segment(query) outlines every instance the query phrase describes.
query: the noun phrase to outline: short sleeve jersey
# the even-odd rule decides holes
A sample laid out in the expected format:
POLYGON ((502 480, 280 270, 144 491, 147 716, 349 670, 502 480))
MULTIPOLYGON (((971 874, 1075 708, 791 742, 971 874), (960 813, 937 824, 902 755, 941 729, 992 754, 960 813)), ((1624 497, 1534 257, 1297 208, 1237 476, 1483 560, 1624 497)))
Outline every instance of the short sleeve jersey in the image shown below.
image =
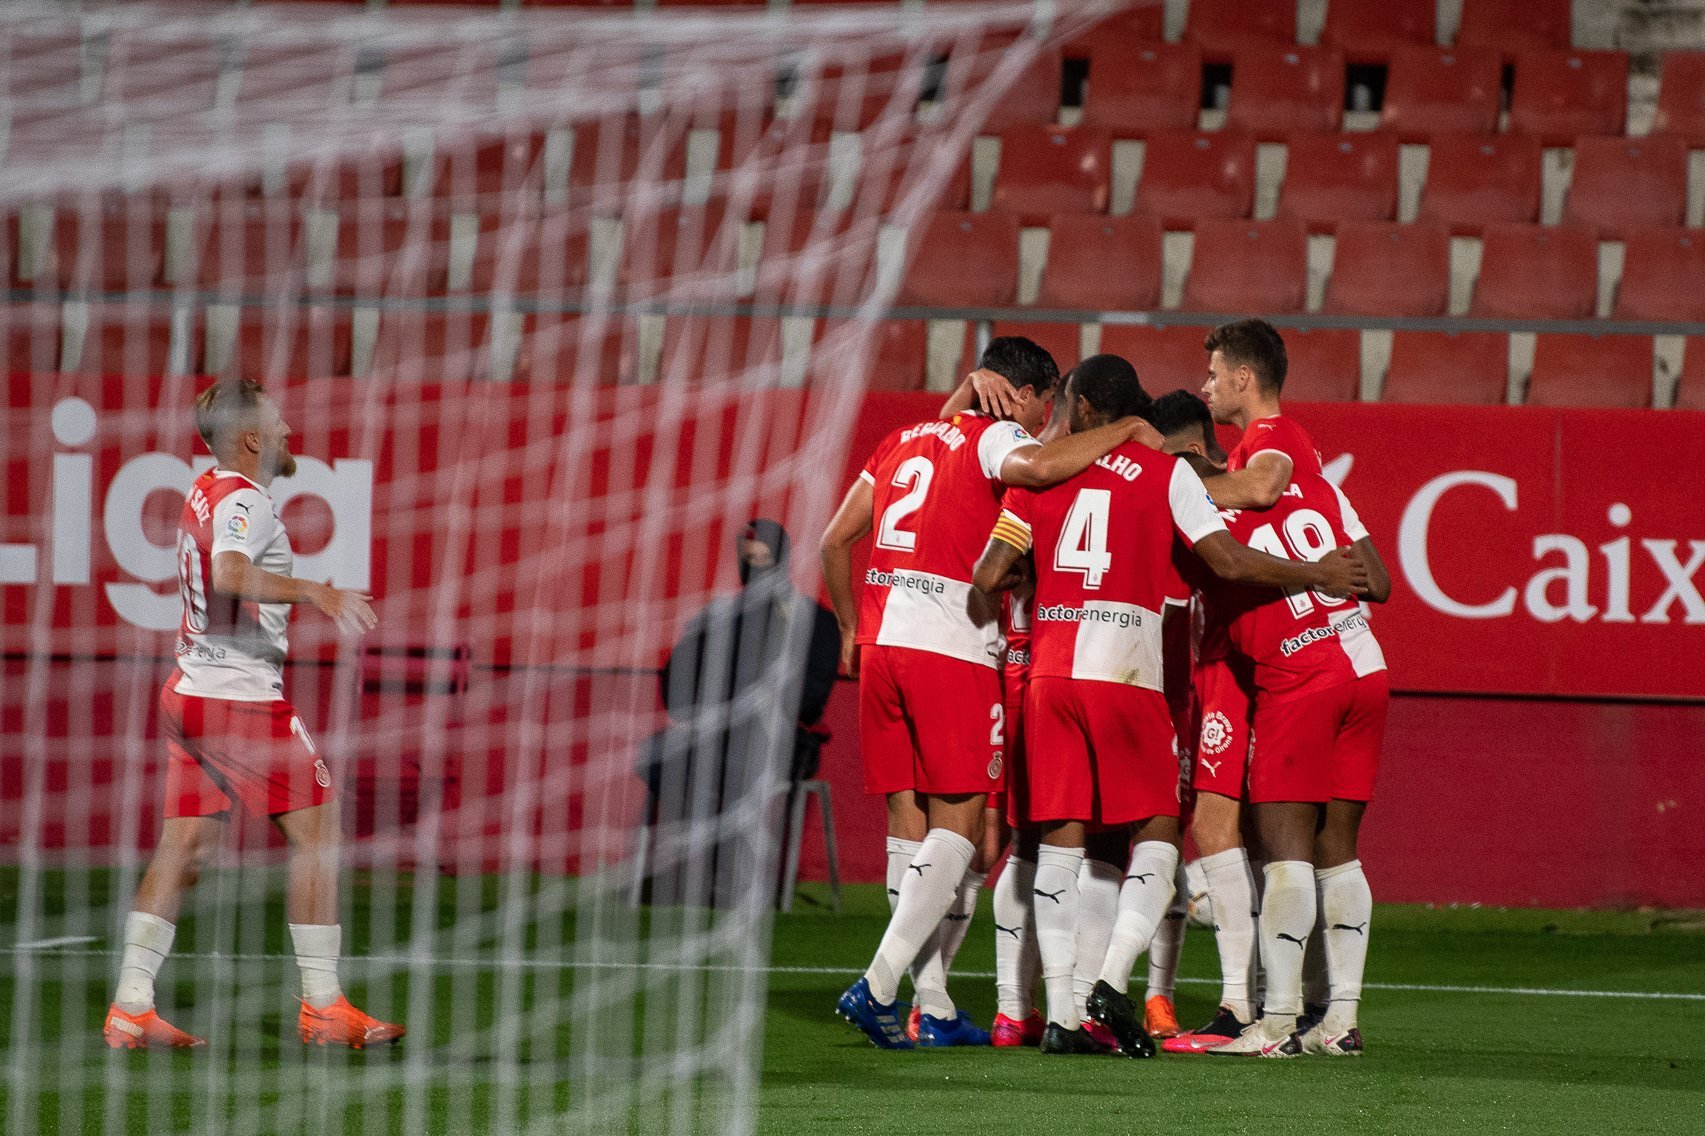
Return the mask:
POLYGON ((1319 475, 1322 471, 1322 465, 1317 448, 1308 434, 1294 419, 1284 415, 1275 415, 1251 422, 1228 457, 1227 467, 1231 472, 1245 469, 1253 458, 1262 453, 1275 451, 1291 459, 1293 478, 1310 474, 1319 475))
POLYGON ((1045 491, 1008 490, 995 537, 1024 550, 1034 549, 1036 588, 1032 618, 1032 678, 1061 677, 1111 682, 1163 691, 1163 613, 1168 604, 1186 604, 1190 593, 1179 572, 1175 552, 1179 540, 1190 546, 1225 527, 1197 474, 1185 463, 1135 443, 1126 443, 1069 481, 1045 491))
POLYGON ((923 650, 995 668, 1000 664, 999 607, 971 585, 974 569, 1000 510, 1002 464, 1013 451, 1037 444, 1020 425, 974 412, 897 429, 883 440, 859 476, 873 487, 874 539, 861 598, 858 642, 923 650))
POLYGON ((288 604, 260 604, 216 595, 212 588, 214 557, 225 550, 241 553, 261 569, 283 576, 292 575, 293 557, 288 537, 269 493, 240 473, 211 468, 195 480, 180 516, 178 554, 179 585, 184 607, 176 648, 178 673, 172 687, 180 694, 240 701, 272 701, 283 697, 282 668, 287 649, 288 604))
MULTIPOLYGON (((1225 584, 1213 590, 1211 602, 1219 605, 1233 649, 1252 663, 1255 688, 1262 694, 1280 700, 1316 692, 1385 669, 1383 654, 1371 630, 1364 605, 1353 599, 1334 599, 1303 589, 1280 591, 1225 584)), ((1317 560, 1333 549, 1366 537, 1367 531, 1342 491, 1319 475, 1295 478, 1276 504, 1265 510, 1230 511, 1224 514, 1231 535, 1253 548, 1292 560, 1317 560)))

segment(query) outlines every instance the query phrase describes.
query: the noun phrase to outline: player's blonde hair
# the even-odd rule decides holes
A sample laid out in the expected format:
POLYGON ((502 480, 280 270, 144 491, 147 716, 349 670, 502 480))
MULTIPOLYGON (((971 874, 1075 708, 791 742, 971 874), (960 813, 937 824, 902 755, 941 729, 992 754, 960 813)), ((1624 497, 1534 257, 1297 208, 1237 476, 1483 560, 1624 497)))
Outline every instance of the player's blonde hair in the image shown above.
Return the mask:
POLYGON ((222 379, 202 391, 195 400, 193 410, 196 427, 201 437, 211 451, 218 455, 224 443, 237 431, 250 425, 260 407, 264 391, 260 383, 245 379, 222 379))

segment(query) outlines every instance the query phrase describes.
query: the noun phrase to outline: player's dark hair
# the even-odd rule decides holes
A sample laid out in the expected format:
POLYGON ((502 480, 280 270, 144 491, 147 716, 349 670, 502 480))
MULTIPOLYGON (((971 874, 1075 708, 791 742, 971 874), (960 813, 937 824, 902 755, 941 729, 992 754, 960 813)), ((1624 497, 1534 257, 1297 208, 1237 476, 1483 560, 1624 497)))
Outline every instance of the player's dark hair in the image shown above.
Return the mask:
POLYGON ((1056 362, 1048 351, 1030 339, 1022 336, 1003 336, 992 339, 984 349, 978 361, 978 367, 996 372, 1008 380, 1014 388, 1031 387, 1039 397, 1054 390, 1060 379, 1056 362))
POLYGON ((1067 377, 1068 388, 1073 395, 1082 396, 1094 410, 1112 420, 1133 415, 1147 417, 1152 405, 1150 397, 1142 387, 1136 370, 1126 359, 1115 355, 1101 354, 1084 359, 1073 368, 1067 377))
POLYGON ((211 451, 218 452, 220 439, 233 429, 249 422, 260 405, 263 389, 260 383, 244 379, 231 378, 220 380, 201 392, 195 400, 193 410, 195 425, 201 437, 211 451))
POLYGON ((1281 392, 1288 368, 1287 354, 1282 337, 1272 325, 1261 319, 1246 319, 1222 325, 1212 330, 1205 339, 1204 348, 1210 355, 1217 350, 1221 352, 1227 364, 1234 367, 1245 365, 1251 368, 1263 390, 1273 394, 1281 392))
POLYGON ((1169 438, 1197 425, 1202 428, 1204 442, 1211 442, 1215 437, 1215 425, 1207 403, 1187 389, 1177 389, 1153 400, 1149 420, 1162 435, 1169 438))

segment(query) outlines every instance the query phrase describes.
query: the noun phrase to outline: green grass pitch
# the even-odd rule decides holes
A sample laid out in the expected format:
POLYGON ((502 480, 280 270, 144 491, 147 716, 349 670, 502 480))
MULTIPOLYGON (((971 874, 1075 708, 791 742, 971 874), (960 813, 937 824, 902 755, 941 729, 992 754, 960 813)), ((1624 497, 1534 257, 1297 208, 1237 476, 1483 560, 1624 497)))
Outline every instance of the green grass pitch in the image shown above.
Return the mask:
MULTIPOLYGON (((1376 912, 1362 1022, 1369 1053, 1360 1060, 1239 1061, 1166 1055, 1144 1063, 1111 1058, 1044 1058, 1033 1050, 877 1051, 832 1014, 835 997, 866 963, 888 916, 881 887, 850 887, 841 915, 824 910, 822 886, 807 884, 793 914, 776 917, 756 1127, 760 1133, 1031 1134, 1188 1132, 1243 1133, 1705 1132, 1705 924, 1684 914, 1554 912, 1381 906, 1376 912)), ((191 1100, 225 1076, 259 1071, 270 1087, 261 1118, 235 1114, 214 1130, 272 1132, 493 1133, 571 1111, 576 1095, 565 1025, 514 1066, 457 1045, 457 1023, 489 1023, 504 984, 467 959, 459 979, 441 978, 446 1006, 390 1053, 304 1055, 290 1037, 294 969, 287 960, 214 959, 213 933, 185 919, 177 958, 162 977, 161 997, 185 1027, 209 1030, 211 1007, 197 1001, 197 966, 236 967, 241 1011, 259 1015, 259 1035, 188 1053, 107 1053, 97 1040, 115 963, 108 942, 33 949, 30 1012, 19 1016, 17 928, 1 922, 0 1019, 7 1079, 0 1128, 6 1131, 170 1133, 205 1115, 191 1100), (518 1112, 504 1112, 495 1086, 518 1069, 527 1083, 518 1112), (414 1081, 374 1093, 371 1062, 401 1075, 413 1061, 414 1081), (60 1088, 68 1063, 83 1065, 81 1099, 65 1100, 60 1088), (459 1069, 461 1089, 434 1084, 435 1070, 459 1069)), ((954 996, 985 1025, 993 1014, 992 938, 986 898, 953 977, 954 996)), ((1191 928, 1180 973, 1179 1012, 1186 1026, 1212 1015, 1217 970, 1210 932, 1191 928)), ((70 880, 64 872, 44 876, 45 927, 74 900, 97 912, 73 923, 106 927, 111 881, 100 871, 70 880)), ((502 889, 494 878, 441 906, 436 924, 447 931, 466 921, 471 906, 495 912, 502 889)), ((282 915, 273 896, 262 928, 226 928, 236 947, 283 954, 282 915)), ((542 986, 530 975, 515 1004, 569 996, 570 982, 542 986)), ((358 955, 371 912, 358 877, 350 938, 358 955)), ((378 994, 350 981, 353 994, 407 1004, 406 975, 378 994)), ((19 874, 0 871, 0 895, 17 894, 19 874)), ((656 1131, 642 1108, 621 1130, 656 1131)))

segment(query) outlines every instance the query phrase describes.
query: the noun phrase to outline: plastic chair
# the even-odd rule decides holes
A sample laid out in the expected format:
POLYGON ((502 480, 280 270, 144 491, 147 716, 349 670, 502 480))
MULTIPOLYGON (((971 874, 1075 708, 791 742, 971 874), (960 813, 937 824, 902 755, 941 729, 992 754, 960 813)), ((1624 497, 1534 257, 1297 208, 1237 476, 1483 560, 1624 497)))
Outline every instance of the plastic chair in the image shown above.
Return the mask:
POLYGON ((1047 262, 1042 271, 1036 305, 1045 308, 1103 310, 1139 310, 1155 308, 1160 305, 1162 278, 1162 229, 1156 220, 1145 215, 1110 217, 1083 215, 1060 215, 1051 219, 1047 262))
POLYGON ((1331 232, 1344 220, 1389 221, 1396 217, 1398 145, 1394 135, 1374 133, 1347 134, 1308 134, 1293 136, 1289 143, 1286 173, 1277 208, 1277 217, 1300 220, 1313 232, 1331 232))
POLYGON ((1347 222, 1338 229, 1332 272, 1324 298, 1323 310, 1334 314, 1423 317, 1442 316, 1448 308, 1450 276, 1450 233, 1441 225, 1425 222, 1402 225, 1378 222, 1347 222))
POLYGON ((912 253, 900 287, 899 304, 956 308, 1006 306, 1016 302, 1019 260, 1018 251, 1019 223, 1016 217, 1003 213, 980 214, 944 212, 933 215, 912 238, 912 253))
POLYGON ((1111 173, 1111 138, 1096 127, 1018 126, 1003 133, 999 169, 994 184, 991 208, 1013 212, 1027 225, 1043 225, 1055 213, 1105 213, 1108 203, 1111 173))
POLYGON ((1253 134, 1258 141, 1282 141, 1287 135, 1308 131, 1337 131, 1342 123, 1345 88, 1344 56, 1334 48, 1292 46, 1288 47, 1246 47, 1237 51, 1233 66, 1232 83, 1226 128, 1253 134))
POLYGON ((1596 228, 1601 239, 1620 239, 1626 229, 1681 225, 1685 221, 1689 159, 1686 141, 1676 136, 1631 139, 1616 137, 1584 137, 1576 140, 1574 170, 1563 213, 1563 222, 1596 228))
POLYGON ((1541 202, 1542 150, 1538 140, 1530 136, 1441 135, 1433 139, 1427 177, 1420 200, 1418 219, 1446 223, 1456 235, 1478 236, 1489 223, 1536 223, 1541 202))
POLYGON ((1292 220, 1253 222, 1234 220, 1207 220, 1198 225, 1190 271, 1185 283, 1181 306, 1187 311, 1226 312, 1256 311, 1274 313, 1302 311, 1307 303, 1307 233, 1302 223, 1292 220))
POLYGON ((1286 329, 1283 333, 1288 362, 1283 391, 1286 400, 1338 402, 1350 402, 1359 399, 1361 362, 1360 333, 1354 330, 1336 329, 1286 329))
POLYGON ((1145 325, 1103 324, 1099 352, 1121 356, 1135 367, 1146 391, 1154 397, 1181 388, 1198 394, 1206 380, 1208 356, 1202 345, 1210 328, 1198 326, 1169 326, 1164 328, 1145 325))
POLYGON ((1457 45, 1495 48, 1509 56, 1528 49, 1568 50, 1572 42, 1572 0, 1465 0, 1456 39, 1457 45))
POLYGON ((1247 218, 1253 208, 1255 149, 1254 140, 1240 133, 1193 132, 1157 132, 1148 139, 1142 174, 1136 190, 1135 210, 1158 217, 1167 228, 1188 228, 1203 218, 1247 218))
POLYGON ((1393 132, 1404 142, 1422 142, 1435 135, 1461 133, 1490 134, 1497 130, 1502 94, 1500 57, 1495 50, 1471 47, 1445 48, 1410 45, 1395 48, 1389 64, 1381 118, 1381 129, 1393 132))
POLYGON ((1157 130, 1192 130, 1197 124, 1201 98, 1202 64, 1200 48, 1193 44, 1146 43, 1139 45, 1117 44, 1095 48, 1091 53, 1083 106, 1083 125, 1101 128, 1116 138, 1145 137, 1157 130))
POLYGON ((1537 135, 1546 146, 1568 146, 1581 135, 1622 135, 1625 131, 1629 56, 1625 52, 1609 51, 1568 52, 1532 50, 1517 54, 1509 120, 1509 131, 1537 135))
POLYGON ((1651 229, 1626 232, 1625 263, 1612 314, 1619 319, 1689 322, 1705 320, 1705 232, 1680 229, 1651 229))
POLYGON ((1502 405, 1506 397, 1509 343, 1507 334, 1491 332, 1444 333, 1440 332, 1395 331, 1392 338, 1390 361, 1385 381, 1382 401, 1390 403, 1420 404, 1502 405))
POLYGON ((1662 57, 1660 82, 1652 131, 1652 135, 1679 136, 1694 148, 1705 147, 1705 52, 1666 52, 1662 57))
POLYGON ((1596 315, 1598 252, 1596 236, 1588 230, 1568 226, 1494 225, 1485 229, 1481 268, 1469 314, 1478 318, 1529 319, 1588 319, 1596 315))
POLYGON ((1398 46, 1413 44, 1431 45, 1436 42, 1436 9, 1434 0, 1329 0, 1320 43, 1339 48, 1352 62, 1384 62, 1398 46))
POLYGON ((1649 336, 1548 334, 1537 336, 1532 374, 1527 388, 1527 404, 1533 406, 1567 407, 1648 408, 1652 405, 1652 377, 1653 345, 1649 336))

